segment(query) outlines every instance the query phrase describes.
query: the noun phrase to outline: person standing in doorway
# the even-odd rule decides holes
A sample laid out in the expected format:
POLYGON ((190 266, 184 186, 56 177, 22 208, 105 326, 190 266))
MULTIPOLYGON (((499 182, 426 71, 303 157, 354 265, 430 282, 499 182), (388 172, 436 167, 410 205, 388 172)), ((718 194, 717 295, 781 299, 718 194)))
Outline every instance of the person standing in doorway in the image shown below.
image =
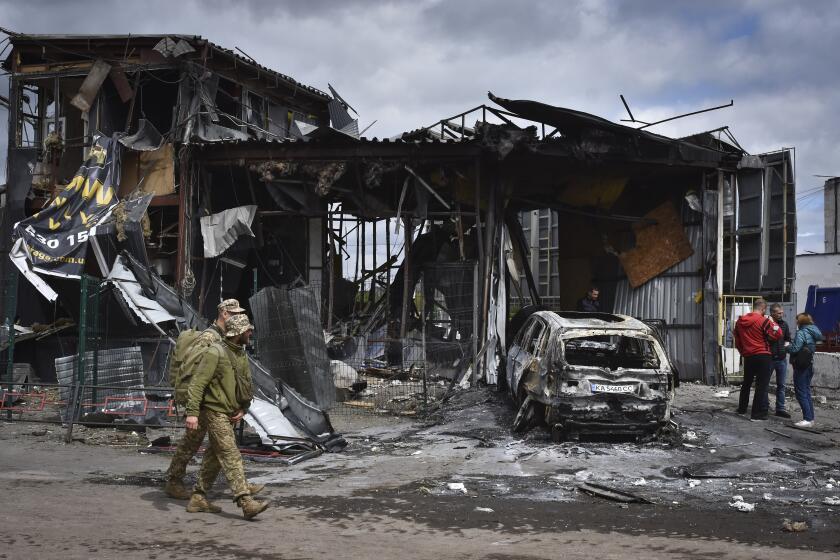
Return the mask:
POLYGON ((798 329, 793 341, 788 348, 791 355, 791 361, 794 370, 793 379, 796 398, 802 410, 803 420, 796 423, 797 427, 812 427, 815 421, 813 401, 811 394, 811 382, 814 374, 813 365, 814 354, 816 350, 816 343, 823 338, 821 331, 813 322, 811 315, 801 312, 797 317, 797 325, 798 329))
POLYGON ((586 312, 601 312, 601 303, 599 299, 600 292, 598 288, 593 286, 590 289, 584 297, 577 301, 577 311, 586 312))
POLYGON ((752 311, 742 316, 737 320, 734 330, 734 341, 736 347, 744 359, 744 377, 740 392, 738 414, 745 414, 749 403, 750 389, 755 381, 755 390, 751 413, 751 420, 756 421, 767 420, 769 407, 768 394, 769 382, 772 370, 771 351, 770 345, 783 336, 781 328, 770 317, 766 317, 767 302, 759 297, 753 304, 752 311))
POLYGON ((782 307, 779 303, 775 303, 770 306, 770 315, 773 320, 780 328, 783 334, 781 338, 773 342, 771 348, 772 372, 775 372, 776 380, 776 402, 775 415, 784 418, 791 418, 790 414, 785 409, 785 391, 788 353, 787 348, 791 343, 790 327, 784 319, 784 311, 782 307))

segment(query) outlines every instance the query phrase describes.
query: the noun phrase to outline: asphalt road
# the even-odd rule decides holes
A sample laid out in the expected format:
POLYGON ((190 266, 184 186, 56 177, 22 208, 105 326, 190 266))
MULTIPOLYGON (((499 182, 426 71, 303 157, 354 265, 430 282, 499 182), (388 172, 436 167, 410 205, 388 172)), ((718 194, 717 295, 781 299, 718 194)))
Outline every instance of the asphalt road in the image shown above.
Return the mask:
POLYGON ((366 416, 336 418, 351 444, 344 453, 324 455, 290 468, 245 464, 251 479, 268 483, 266 495, 274 506, 252 522, 245 521, 227 495, 223 480, 217 486, 222 514, 186 514, 183 503, 168 499, 159 488, 169 457, 142 453, 143 438, 101 430, 80 430, 84 442, 63 445, 58 429, 41 436, 43 425, 0 422, 0 558, 146 558, 482 558, 491 559, 594 558, 765 558, 769 557, 836 558, 840 548, 840 507, 822 504, 826 497, 840 494, 830 481, 840 479, 839 412, 832 402, 817 411, 823 433, 798 432, 785 422, 751 423, 729 412, 731 402, 713 397, 711 388, 688 386, 680 393, 677 417, 689 439, 646 444, 615 442, 553 444, 540 430, 518 438, 505 429, 512 413, 502 398, 487 392, 470 392, 455 400, 448 409, 425 423, 366 416), (580 493, 578 485, 587 480, 644 496, 652 504, 621 504, 580 493), (791 533, 781 530, 785 519, 807 523, 807 531, 791 533), (736 493, 756 508, 748 514, 729 505, 736 493))

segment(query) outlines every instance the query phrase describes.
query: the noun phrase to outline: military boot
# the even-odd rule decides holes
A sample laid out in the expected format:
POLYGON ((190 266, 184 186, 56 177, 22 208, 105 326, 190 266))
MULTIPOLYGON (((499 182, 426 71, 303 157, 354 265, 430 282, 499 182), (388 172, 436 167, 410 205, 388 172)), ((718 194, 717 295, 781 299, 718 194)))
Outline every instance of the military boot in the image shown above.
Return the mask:
POLYGON ((254 499, 250 496, 244 496, 239 499, 239 506, 242 508, 244 519, 251 519, 268 508, 269 504, 268 502, 262 502, 254 499))
POLYGON ((261 484, 257 484, 249 483, 248 486, 251 497, 257 494, 262 491, 265 487, 265 485, 261 484))
POLYGON ((204 495, 197 493, 193 493, 185 510, 190 513, 197 513, 202 512, 217 513, 221 512, 221 508, 209 502, 204 495))
POLYGON ((171 498, 181 500, 190 500, 191 494, 184 486, 182 480, 173 479, 169 479, 166 484, 164 489, 166 494, 171 498))

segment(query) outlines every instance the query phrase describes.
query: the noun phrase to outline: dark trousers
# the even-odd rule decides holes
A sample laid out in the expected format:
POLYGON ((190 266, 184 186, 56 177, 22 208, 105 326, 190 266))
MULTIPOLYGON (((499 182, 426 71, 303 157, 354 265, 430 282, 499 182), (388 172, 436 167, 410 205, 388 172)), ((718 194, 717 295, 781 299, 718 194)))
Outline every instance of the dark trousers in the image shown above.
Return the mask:
POLYGON ((796 398, 802 410, 804 420, 809 421, 814 421, 814 410, 811 392, 811 383, 814 373, 812 365, 802 370, 798 370, 794 368, 793 378, 796 398))
POLYGON ((776 411, 785 411, 785 387, 786 383, 787 361, 784 359, 778 360, 774 359, 772 362, 771 379, 773 370, 776 374, 776 411))
POLYGON ((772 361, 769 355, 744 356, 744 378, 740 391, 739 410, 745 412, 748 406, 751 387, 755 381, 755 391, 751 413, 751 417, 763 417, 768 415, 769 405, 768 394, 769 384, 772 372, 772 361))

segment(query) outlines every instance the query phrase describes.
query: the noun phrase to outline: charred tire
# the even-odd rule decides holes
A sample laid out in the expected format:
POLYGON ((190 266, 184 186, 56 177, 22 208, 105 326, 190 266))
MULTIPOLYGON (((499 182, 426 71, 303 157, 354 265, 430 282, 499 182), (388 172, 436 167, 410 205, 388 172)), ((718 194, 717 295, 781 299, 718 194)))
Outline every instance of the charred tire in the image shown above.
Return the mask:
POLYGON ((566 440, 568 435, 562 424, 556 424, 551 427, 551 438, 553 442, 560 443, 566 440))
POLYGON ((545 413, 545 405, 527 396, 523 400, 521 405, 513 422, 512 428, 515 433, 523 433, 540 424, 544 421, 545 413))
POLYGON ((530 397, 526 397, 522 403, 514 419, 512 428, 515 433, 522 433, 533 427, 535 414, 535 409, 534 404, 530 397))

